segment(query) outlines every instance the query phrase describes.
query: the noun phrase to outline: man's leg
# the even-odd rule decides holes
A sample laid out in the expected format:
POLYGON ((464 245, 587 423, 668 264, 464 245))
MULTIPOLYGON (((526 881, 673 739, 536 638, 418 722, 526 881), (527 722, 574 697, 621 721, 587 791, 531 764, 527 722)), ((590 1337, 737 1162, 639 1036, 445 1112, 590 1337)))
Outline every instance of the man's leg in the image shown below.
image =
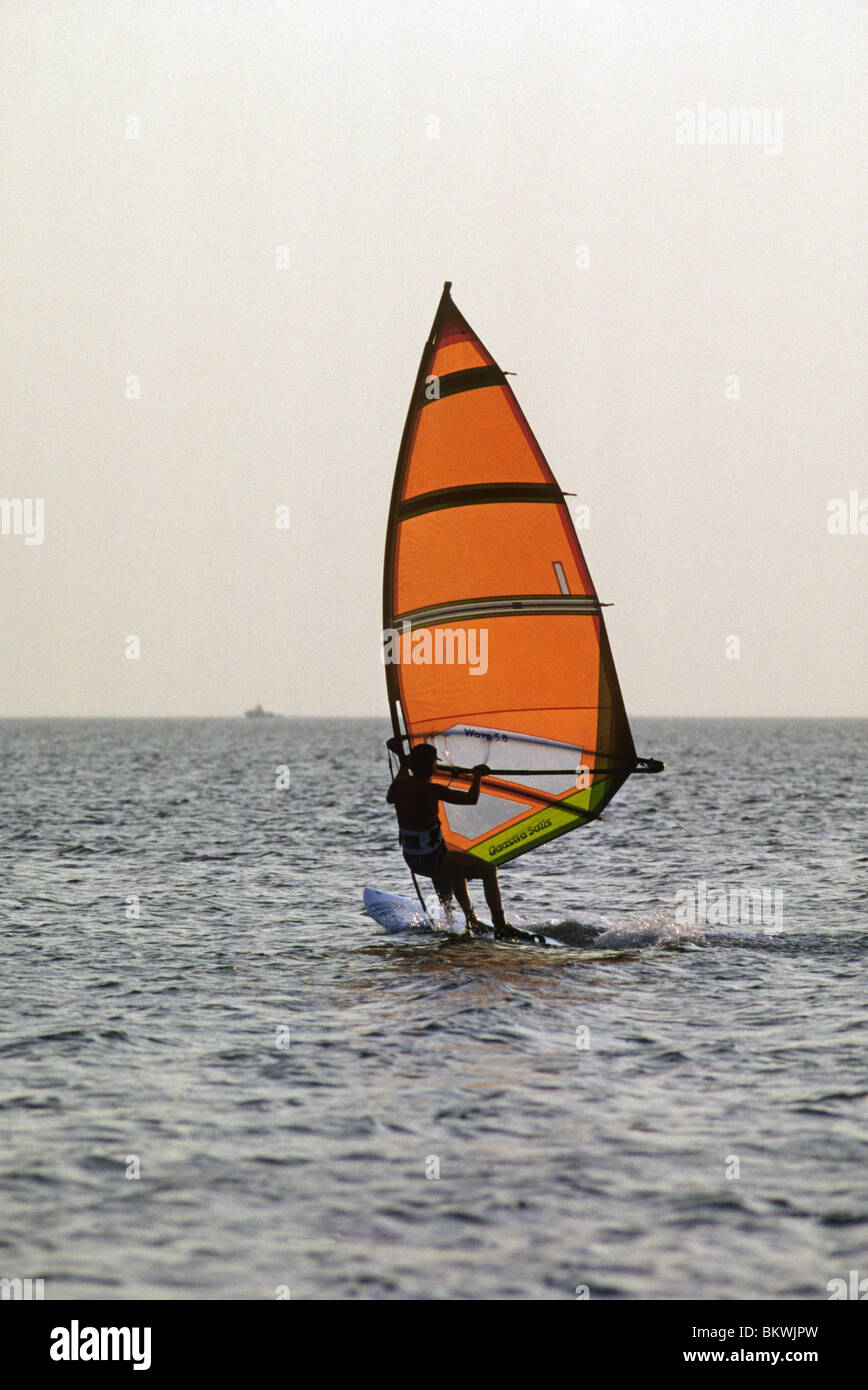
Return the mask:
POLYGON ((492 924, 496 931, 505 930, 507 926, 503 910, 496 868, 491 865, 483 865, 481 874, 485 899, 492 917, 492 924))
POLYGON ((448 866, 444 865, 439 872, 444 876, 434 879, 434 885, 441 903, 451 905, 453 893, 457 899, 465 918, 469 930, 480 925, 469 896, 466 880, 459 875, 453 875, 448 872, 448 866))
MULTIPOLYGON (((481 927, 470 897, 466 880, 468 873, 476 873, 475 863, 471 856, 455 851, 449 851, 445 856, 440 867, 438 881, 443 884, 450 897, 453 892, 463 912, 469 930, 481 927)), ((434 881, 439 895, 441 890, 434 881)))
POLYGON ((453 879, 453 884, 456 896, 464 914, 468 930, 480 929, 481 925, 472 904, 470 897, 466 879, 461 877, 453 879))
POLYGON ((468 854, 457 851, 448 851, 440 871, 448 877, 469 926, 478 926, 478 920, 470 898, 466 879, 471 878, 481 878, 487 903, 495 930, 505 930, 506 926, 495 868, 468 854))
POLYGON ((432 881, 447 922, 451 926, 454 916, 452 882, 447 879, 437 877, 432 881))
POLYGON ((480 860, 474 856, 457 851, 449 851, 444 859, 442 871, 448 875, 453 884, 459 902, 467 916, 468 908, 472 912, 465 879, 472 878, 482 879, 486 902, 492 917, 492 925, 497 929, 503 929, 506 925, 495 867, 480 860), (465 898, 468 904, 465 908, 465 898))
POLYGON ((468 854, 450 850, 444 859, 442 871, 448 874, 453 882, 459 902, 467 915, 457 883, 460 878, 466 894, 465 878, 481 878, 487 904, 490 911, 495 935, 506 939, 545 942, 538 933, 528 933, 512 927, 506 922, 501 899, 496 867, 468 854))

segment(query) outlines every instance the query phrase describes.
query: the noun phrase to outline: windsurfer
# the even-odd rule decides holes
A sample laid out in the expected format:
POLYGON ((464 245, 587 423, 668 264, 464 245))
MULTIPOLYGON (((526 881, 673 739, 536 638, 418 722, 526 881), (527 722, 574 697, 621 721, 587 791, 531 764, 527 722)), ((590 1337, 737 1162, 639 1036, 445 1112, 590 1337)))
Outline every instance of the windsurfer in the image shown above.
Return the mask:
POLYGON ((394 806, 398 821, 400 841, 405 860, 413 872, 431 878, 444 910, 451 916, 453 892, 465 916, 468 934, 484 934, 485 930, 475 913, 467 887, 467 878, 481 878, 496 940, 533 940, 540 939, 512 927, 505 921, 496 868, 467 853, 448 849, 443 839, 439 816, 439 801, 472 806, 479 801, 481 779, 490 769, 481 763, 471 770, 471 783, 466 792, 431 782, 437 759, 436 749, 427 743, 416 744, 405 757, 396 741, 390 740, 390 745, 398 754, 402 764, 387 793, 387 801, 394 806))

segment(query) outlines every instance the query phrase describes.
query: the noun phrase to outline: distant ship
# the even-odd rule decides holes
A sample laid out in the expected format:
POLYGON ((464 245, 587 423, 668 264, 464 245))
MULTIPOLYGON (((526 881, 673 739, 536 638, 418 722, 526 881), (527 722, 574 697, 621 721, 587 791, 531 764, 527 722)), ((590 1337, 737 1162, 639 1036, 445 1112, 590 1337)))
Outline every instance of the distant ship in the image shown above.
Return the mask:
POLYGON ((250 718, 276 717, 274 713, 269 711, 264 710, 261 704, 257 704, 254 708, 245 711, 245 717, 250 718))

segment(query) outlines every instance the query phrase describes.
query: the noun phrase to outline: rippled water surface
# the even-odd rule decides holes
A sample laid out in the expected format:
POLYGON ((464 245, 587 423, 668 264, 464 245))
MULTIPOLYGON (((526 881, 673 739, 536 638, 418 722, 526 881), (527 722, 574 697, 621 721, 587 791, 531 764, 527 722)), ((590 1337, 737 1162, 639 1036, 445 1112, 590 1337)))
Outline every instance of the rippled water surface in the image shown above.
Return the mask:
POLYGON ((633 777, 599 823, 513 862, 501 875, 511 920, 542 924, 570 945, 542 950, 415 933, 389 936, 360 913, 363 886, 411 892, 395 843, 381 724, 375 721, 163 721, 6 721, 0 724, 4 837, 0 894, 0 1277, 45 1278, 46 1297, 271 1298, 285 1285, 295 1298, 572 1298, 581 1284, 596 1298, 827 1298, 827 1281, 868 1267, 868 1014, 865 915, 865 724, 853 721, 635 721, 638 751, 667 761, 663 777, 633 777), (710 898, 720 889, 764 889, 781 910, 763 921, 684 924, 700 880, 710 898), (292 787, 274 785, 286 764, 292 787))

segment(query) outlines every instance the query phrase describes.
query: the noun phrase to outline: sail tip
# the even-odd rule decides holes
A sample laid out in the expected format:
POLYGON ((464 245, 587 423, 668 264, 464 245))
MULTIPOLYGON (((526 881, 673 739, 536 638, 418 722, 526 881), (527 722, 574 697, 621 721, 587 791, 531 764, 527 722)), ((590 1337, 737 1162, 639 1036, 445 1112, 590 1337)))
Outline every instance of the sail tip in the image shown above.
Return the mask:
POLYGON ((452 284, 454 282, 448 280, 444 282, 444 289, 442 293, 447 294, 451 292, 452 284))

